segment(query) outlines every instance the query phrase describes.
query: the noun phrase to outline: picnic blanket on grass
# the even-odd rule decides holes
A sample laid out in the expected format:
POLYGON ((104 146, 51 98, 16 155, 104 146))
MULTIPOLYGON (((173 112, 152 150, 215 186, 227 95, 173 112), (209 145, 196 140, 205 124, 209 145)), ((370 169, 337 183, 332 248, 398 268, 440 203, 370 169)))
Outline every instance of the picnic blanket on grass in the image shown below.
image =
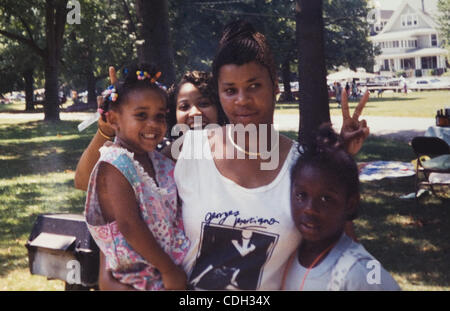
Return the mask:
POLYGON ((416 172, 413 164, 409 162, 391 161, 374 161, 372 162, 359 163, 358 166, 360 170, 360 181, 365 181, 380 180, 384 178, 390 178, 401 177, 414 176, 416 172))

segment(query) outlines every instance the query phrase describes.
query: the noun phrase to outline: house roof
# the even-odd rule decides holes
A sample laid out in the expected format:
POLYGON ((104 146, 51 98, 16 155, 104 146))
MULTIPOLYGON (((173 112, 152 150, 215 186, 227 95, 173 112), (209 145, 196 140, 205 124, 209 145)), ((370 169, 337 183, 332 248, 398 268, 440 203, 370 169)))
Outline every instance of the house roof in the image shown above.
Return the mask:
POLYGON ((411 38, 415 38, 422 35, 436 34, 437 32, 435 29, 431 28, 417 28, 419 29, 414 29, 391 32, 386 33, 382 32, 380 34, 370 37, 371 40, 375 42, 383 41, 388 40, 406 40, 411 38))
POLYGON ((386 25, 380 33, 379 35, 391 32, 391 28, 400 17, 406 7, 409 6, 414 12, 422 17, 428 25, 428 27, 432 28, 436 28, 437 26, 436 22, 431 18, 429 14, 425 14, 422 10, 419 10, 415 8, 408 3, 408 0, 403 0, 403 1, 400 6, 396 9, 386 25))
POLYGON ((380 10, 380 15, 381 19, 387 20, 388 19, 393 15, 394 11, 392 10, 380 10))
POLYGON ((382 55, 378 55, 377 58, 385 59, 386 58, 399 58, 418 57, 431 56, 444 55, 448 53, 449 52, 445 49, 439 48, 433 47, 435 48, 427 48, 417 49, 406 52, 403 51, 399 52, 389 53, 391 54, 383 53, 382 55))

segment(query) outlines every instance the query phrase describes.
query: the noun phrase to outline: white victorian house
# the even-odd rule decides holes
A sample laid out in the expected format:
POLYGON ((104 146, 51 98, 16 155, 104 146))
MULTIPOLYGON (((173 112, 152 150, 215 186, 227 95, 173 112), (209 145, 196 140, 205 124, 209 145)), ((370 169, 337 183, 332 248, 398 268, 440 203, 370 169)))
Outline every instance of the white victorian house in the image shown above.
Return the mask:
POLYGON ((404 0, 398 8, 397 8, 379 33, 370 37, 374 45, 380 47, 382 53, 375 58, 374 72, 404 72, 408 77, 417 76, 428 76, 434 74, 442 74, 446 67, 446 63, 447 51, 441 47, 442 42, 439 38, 438 30, 438 26, 431 16, 426 13, 422 5, 422 10, 418 10, 410 5, 407 0, 404 0))

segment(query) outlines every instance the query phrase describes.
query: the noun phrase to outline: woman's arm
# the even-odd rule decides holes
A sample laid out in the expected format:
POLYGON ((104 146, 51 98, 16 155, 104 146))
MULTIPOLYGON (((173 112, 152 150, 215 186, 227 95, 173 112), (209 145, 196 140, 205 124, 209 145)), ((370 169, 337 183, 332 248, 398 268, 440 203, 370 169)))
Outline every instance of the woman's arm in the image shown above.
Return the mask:
MULTIPOLYGON (((106 141, 111 140, 115 134, 113 128, 106 122, 105 122, 101 116, 98 121, 98 127, 99 129, 94 136, 89 145, 83 153, 77 165, 75 176, 75 188, 86 191, 88 186, 89 180, 90 175, 96 163, 100 156, 99 149, 106 141), (111 138, 109 139, 103 136, 103 134, 111 138)), ((118 81, 116 73, 114 67, 110 66, 109 69, 109 77, 112 85, 118 81)), ((97 104, 99 108, 104 100, 102 96, 97 96, 97 104)))
POLYGON ((174 263, 168 254, 161 248, 141 216, 138 204, 136 202, 135 194, 127 179, 114 167, 107 163, 102 163, 99 168, 97 179, 97 190, 99 201, 105 220, 109 222, 116 220, 118 228, 132 248, 151 264, 157 268, 161 274, 165 288, 171 290, 178 290, 185 289, 187 280, 186 275, 183 270, 174 263))
MULTIPOLYGON (((98 130, 83 153, 77 165, 76 169, 74 182, 76 188, 82 190, 87 191, 90 175, 94 167, 100 156, 99 148, 103 146, 105 142, 109 141, 106 137, 102 136, 98 130)), ((109 131, 103 130, 102 132, 109 136, 111 130, 109 131)))

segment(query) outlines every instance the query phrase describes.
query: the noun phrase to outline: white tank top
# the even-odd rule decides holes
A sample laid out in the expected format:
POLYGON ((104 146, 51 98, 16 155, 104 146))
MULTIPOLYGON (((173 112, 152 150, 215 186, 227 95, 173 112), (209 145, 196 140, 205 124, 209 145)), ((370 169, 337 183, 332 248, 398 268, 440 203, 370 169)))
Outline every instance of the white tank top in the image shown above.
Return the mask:
POLYGON ((220 174, 213 160, 206 130, 196 130, 186 132, 182 149, 175 167, 174 175, 182 205, 183 220, 187 237, 191 240, 191 247, 183 263, 189 277, 189 288, 196 289, 220 290, 225 289, 260 290, 280 290, 284 268, 289 257, 299 244, 300 236, 291 217, 290 206, 290 171, 299 155, 296 142, 292 147, 276 178, 267 185, 249 189, 241 186, 220 174))

